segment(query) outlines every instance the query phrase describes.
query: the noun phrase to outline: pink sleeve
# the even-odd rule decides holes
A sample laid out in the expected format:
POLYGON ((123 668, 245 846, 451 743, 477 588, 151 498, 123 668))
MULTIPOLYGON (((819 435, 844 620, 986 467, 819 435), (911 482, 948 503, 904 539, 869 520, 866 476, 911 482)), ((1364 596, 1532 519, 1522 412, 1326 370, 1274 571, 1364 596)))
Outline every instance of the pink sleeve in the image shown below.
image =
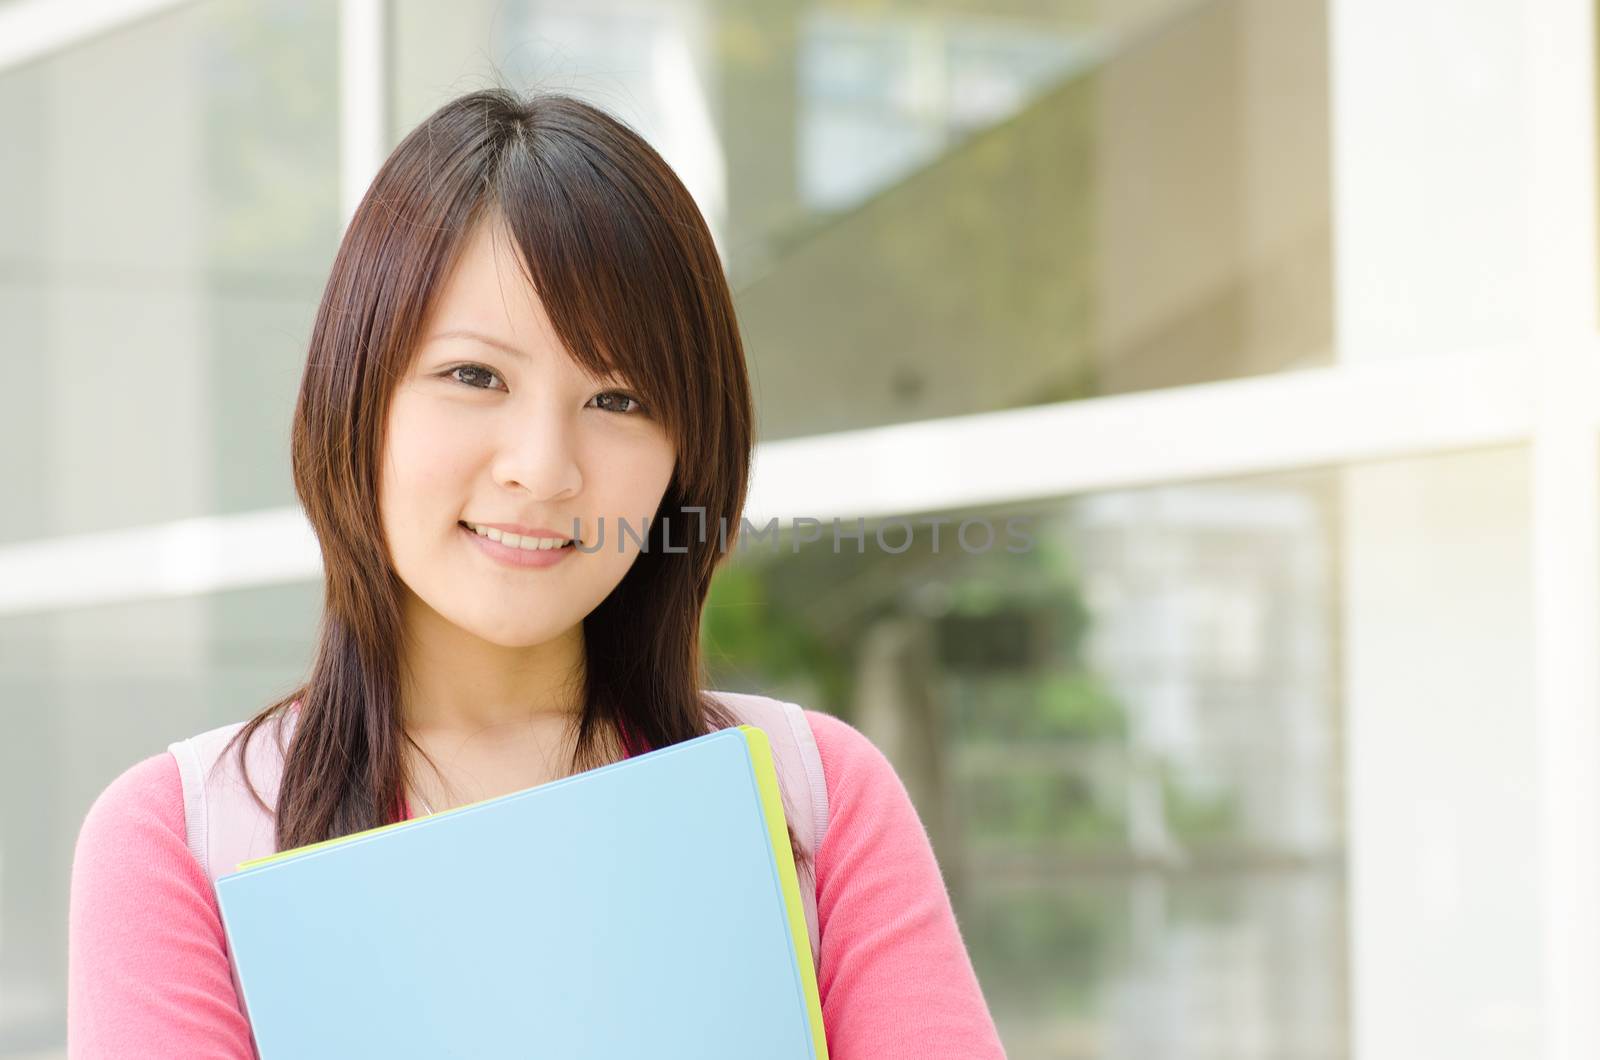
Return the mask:
POLYGON ((817 905, 820 938, 819 991, 831 1060, 1004 1060, 1004 1052, 959 929, 929 838, 903 784, 885 756, 858 730, 831 715, 805 710, 820 752, 830 807, 829 825, 816 861, 817 905))
POLYGON ((187 847, 180 777, 175 759, 165 751, 129 767, 96 798, 80 829, 72 865, 69 903, 67 1025, 68 1056, 75 1060, 185 1057, 197 1060, 250 1060, 257 1054, 231 978, 223 928, 211 883, 187 847))

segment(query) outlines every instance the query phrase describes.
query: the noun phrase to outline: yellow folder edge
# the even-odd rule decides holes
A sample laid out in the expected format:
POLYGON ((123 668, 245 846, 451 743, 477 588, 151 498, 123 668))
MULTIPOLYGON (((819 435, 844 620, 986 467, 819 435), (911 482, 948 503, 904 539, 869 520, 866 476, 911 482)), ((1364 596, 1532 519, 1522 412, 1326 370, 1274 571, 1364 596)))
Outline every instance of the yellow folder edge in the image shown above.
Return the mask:
POLYGON ((779 876, 803 987, 816 1060, 827 1060, 828 1054, 808 930, 776 772, 767 735, 761 728, 749 725, 738 725, 746 738, 779 876))
MULTIPOLYGON (((757 726, 737 725, 746 741, 778 873, 804 993, 816 1060, 829 1060, 815 968, 793 854, 789 841, 779 785, 767 734, 757 726)), ((238 871, 342 843, 350 840, 415 823, 423 818, 413 818, 290 849, 238 863, 238 871)), ((485 799, 433 815, 453 813, 493 800, 485 799)))
MULTIPOLYGON (((405 821, 400 821, 289 849, 238 863, 235 871, 240 871, 260 865, 297 856, 311 851, 328 847, 414 823, 425 818, 413 818, 405 821)), ((456 812, 469 807, 463 806, 446 812, 456 812)), ((485 799, 479 802, 493 801, 485 799)))

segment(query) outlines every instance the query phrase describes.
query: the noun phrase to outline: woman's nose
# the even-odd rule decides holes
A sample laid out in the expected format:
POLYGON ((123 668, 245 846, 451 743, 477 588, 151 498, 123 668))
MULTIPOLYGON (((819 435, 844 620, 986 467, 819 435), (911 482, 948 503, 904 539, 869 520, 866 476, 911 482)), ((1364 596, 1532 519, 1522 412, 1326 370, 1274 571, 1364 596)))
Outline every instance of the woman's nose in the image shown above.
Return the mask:
POLYGON ((573 433, 548 420, 541 426, 522 425, 520 429, 509 433, 497 459, 495 478, 508 489, 523 488, 538 499, 567 497, 576 494, 582 488, 583 478, 573 433))

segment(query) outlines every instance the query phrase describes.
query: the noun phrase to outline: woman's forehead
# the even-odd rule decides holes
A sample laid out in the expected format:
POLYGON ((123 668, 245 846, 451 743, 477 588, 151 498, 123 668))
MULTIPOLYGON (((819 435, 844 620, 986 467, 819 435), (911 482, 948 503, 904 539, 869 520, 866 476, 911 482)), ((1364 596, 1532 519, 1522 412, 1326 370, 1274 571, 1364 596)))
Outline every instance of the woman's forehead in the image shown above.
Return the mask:
POLYGON ((480 223, 466 238, 455 263, 440 290, 431 316, 435 331, 464 328, 490 334, 523 351, 535 345, 560 344, 538 292, 522 268, 509 232, 492 234, 501 227, 480 223))
POLYGON ((589 380, 611 384, 643 385, 632 378, 627 359, 603 347, 604 337, 590 335, 590 344, 600 344, 588 359, 576 356, 558 332, 528 272, 516 237, 497 210, 487 213, 464 235, 455 261, 429 309, 422 333, 422 344, 476 343, 530 364, 543 364, 555 358, 589 380), (594 371, 585 360, 598 362, 594 371))

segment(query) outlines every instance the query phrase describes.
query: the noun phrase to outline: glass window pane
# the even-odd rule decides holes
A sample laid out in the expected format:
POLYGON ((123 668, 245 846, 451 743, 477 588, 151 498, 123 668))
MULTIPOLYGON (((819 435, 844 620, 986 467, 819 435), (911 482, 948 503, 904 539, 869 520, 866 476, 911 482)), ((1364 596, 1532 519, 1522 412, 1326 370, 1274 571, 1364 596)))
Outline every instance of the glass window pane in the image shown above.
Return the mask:
POLYGON ((142 759, 165 752, 169 742, 248 717, 304 677, 310 662, 321 601, 321 585, 308 583, 195 597, 173 598, 41 615, 0 616, 0 723, 8 737, 0 742, 0 1057, 39 1060, 64 1058, 69 881, 76 836, 92 801, 112 779, 142 759))
POLYGON ((545 0, 439 5, 403 0, 395 5, 395 138, 450 96, 491 82, 572 92, 612 109, 652 140, 697 197, 725 253, 757 386, 762 433, 769 439, 1250 375, 1329 361, 1332 330, 1326 12, 1323 0, 1063 4, 979 13, 964 4, 570 4, 545 0))
POLYGON ((8 500, 0 509, 0 541, 101 530, 292 503, 287 446, 289 420, 316 306, 338 237, 336 5, 305 3, 209 2, 181 6, 0 74, 0 124, 7 132, 0 173, 0 359, 8 384, 0 389, 0 470, 8 500))
POLYGON ((883 749, 904 778, 938 852, 968 946, 1013 1058, 1343 1057, 1349 1054, 1350 946, 1361 939, 1364 979, 1402 1000, 1449 993, 1509 1013, 1538 971, 1522 938, 1536 939, 1538 898, 1527 881, 1493 870, 1510 850, 1530 857, 1531 805, 1481 782, 1484 757, 1495 751, 1500 785, 1532 789, 1535 764, 1523 718, 1530 687, 1526 454, 1511 450, 1084 496, 1041 504, 909 517, 912 532, 869 522, 863 546, 824 525, 818 541, 747 542, 715 580, 704 629, 717 688, 767 688, 850 721, 883 749), (1449 979, 1462 922, 1517 924, 1492 940, 1494 975, 1476 961, 1449 979), (1360 851, 1363 918, 1351 928, 1349 862, 1360 851), (1381 969, 1392 965, 1440 985, 1403 992, 1381 969), (1467 916, 1420 927, 1447 896, 1467 916), (1348 725, 1357 733, 1356 791, 1347 791, 1348 725), (1470 595, 1449 592, 1457 582, 1484 587, 1470 595), (943 519, 937 550, 928 520, 943 519), (1365 831, 1351 833, 1352 804, 1365 831))

